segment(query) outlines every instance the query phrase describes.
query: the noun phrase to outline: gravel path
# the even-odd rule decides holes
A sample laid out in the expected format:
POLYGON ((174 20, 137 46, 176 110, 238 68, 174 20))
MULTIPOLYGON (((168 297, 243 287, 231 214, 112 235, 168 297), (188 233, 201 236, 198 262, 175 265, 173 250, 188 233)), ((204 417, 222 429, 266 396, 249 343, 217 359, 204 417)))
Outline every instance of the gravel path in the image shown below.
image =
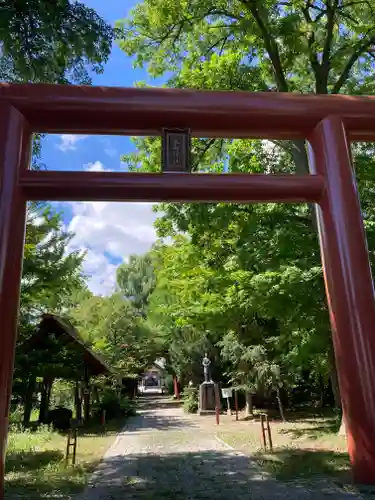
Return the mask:
POLYGON ((214 428, 211 433, 199 425, 199 420, 184 415, 181 409, 161 398, 148 399, 147 403, 143 404, 138 416, 133 418, 106 454, 102 463, 93 475, 89 485, 84 494, 79 500, 236 500, 288 499, 293 500, 345 500, 362 498, 362 496, 343 492, 334 486, 321 483, 310 486, 299 484, 278 482, 261 473, 255 465, 246 457, 230 449, 215 439, 214 428))

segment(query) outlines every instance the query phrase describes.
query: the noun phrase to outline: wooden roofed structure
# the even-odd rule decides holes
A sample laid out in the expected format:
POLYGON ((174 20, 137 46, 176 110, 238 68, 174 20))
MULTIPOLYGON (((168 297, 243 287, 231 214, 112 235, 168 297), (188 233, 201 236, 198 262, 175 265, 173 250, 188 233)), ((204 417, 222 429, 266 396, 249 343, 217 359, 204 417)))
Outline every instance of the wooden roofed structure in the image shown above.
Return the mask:
POLYGON ((81 353, 85 364, 89 370, 90 375, 112 374, 114 373, 112 369, 100 355, 92 350, 80 337, 75 327, 67 320, 53 314, 44 314, 38 328, 38 331, 29 339, 30 345, 34 345, 39 348, 43 346, 43 341, 48 335, 53 334, 58 341, 63 345, 71 345, 81 353))
POLYGON ((99 354, 93 351, 80 337, 77 330, 68 320, 53 314, 44 314, 34 334, 18 347, 19 352, 23 359, 23 364, 25 371, 29 371, 29 380, 25 403, 24 424, 29 422, 32 405, 32 397, 36 388, 36 377, 42 377, 40 409, 39 418, 40 423, 46 423, 54 378, 62 378, 75 381, 75 398, 76 418, 81 421, 82 415, 82 399, 84 410, 84 419, 88 421, 90 412, 90 377, 104 375, 115 375, 114 371, 99 354), (30 361, 30 352, 36 353, 36 361, 34 356, 30 361))

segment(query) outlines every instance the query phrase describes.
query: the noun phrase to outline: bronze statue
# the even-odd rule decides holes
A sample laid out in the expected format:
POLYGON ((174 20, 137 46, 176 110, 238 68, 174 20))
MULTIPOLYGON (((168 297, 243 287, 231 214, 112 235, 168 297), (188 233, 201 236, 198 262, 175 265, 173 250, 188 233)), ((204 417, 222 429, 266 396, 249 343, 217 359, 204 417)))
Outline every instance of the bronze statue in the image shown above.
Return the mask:
POLYGON ((210 382, 211 380, 211 378, 209 374, 209 367, 211 363, 210 358, 209 360, 208 355, 206 352, 205 355, 202 361, 202 364, 204 368, 204 372, 205 382, 210 382))

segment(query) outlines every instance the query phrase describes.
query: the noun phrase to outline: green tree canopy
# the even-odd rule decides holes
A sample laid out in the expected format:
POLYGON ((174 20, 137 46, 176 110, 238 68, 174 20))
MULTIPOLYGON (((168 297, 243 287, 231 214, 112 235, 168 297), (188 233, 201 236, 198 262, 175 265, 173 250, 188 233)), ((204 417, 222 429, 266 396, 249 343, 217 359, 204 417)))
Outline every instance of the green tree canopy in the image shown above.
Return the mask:
POLYGON ((19 82, 67 83, 90 83, 88 67, 97 72, 101 72, 103 68, 102 64, 106 61, 110 53, 114 32, 110 25, 103 20, 94 10, 77 1, 61 0, 51 2, 47 0, 22 1, 0 0, 0 80, 19 82))
POLYGON ((82 264, 85 254, 78 251, 68 251, 68 245, 74 235, 64 230, 61 215, 54 210, 49 204, 30 203, 27 215, 26 232, 21 290, 20 314, 21 325, 29 324, 33 325, 40 315, 46 312, 53 313, 59 313, 69 306, 72 295, 85 288, 82 264))
POLYGON ((146 322, 142 319, 130 302, 124 298, 119 292, 109 297, 87 296, 74 308, 70 310, 69 315, 82 337, 106 358, 112 367, 124 376, 136 376, 149 364, 155 360, 158 355, 158 347, 154 338, 153 332, 146 322))
MULTIPOLYGON (((122 32, 121 48, 153 76, 166 76, 166 87, 223 90, 373 94, 374 45, 375 39, 374 2, 293 0, 289 2, 248 0, 212 1, 145 0, 134 8, 129 18, 118 22, 122 32)), ((157 221, 159 236, 166 237, 183 232, 189 236, 183 259, 194 255, 196 272, 177 274, 179 270, 171 260, 162 264, 166 284, 162 295, 158 284, 154 294, 160 294, 159 304, 150 301, 150 315, 161 307, 169 329, 179 310, 188 323, 194 311, 194 324, 202 333, 209 317, 220 317, 215 311, 222 311, 222 334, 227 335, 233 329, 233 318, 236 314, 251 336, 250 329, 255 314, 264 319, 275 321, 280 336, 278 340, 282 354, 281 365, 297 372, 305 367, 327 380, 331 346, 328 318, 314 220, 311 210, 306 206, 269 204, 248 206, 236 204, 164 204, 158 208, 166 214, 157 221), (219 300, 212 299, 215 293, 197 287, 198 279, 210 273, 225 284, 218 294, 219 300), (167 292, 173 294, 165 306, 160 300, 166 300, 167 292)), ((194 138, 192 148, 192 170, 261 173, 305 173, 308 168, 305 141, 272 141, 194 138)), ((353 144, 353 153, 372 261, 375 250, 373 187, 375 171, 373 167, 374 147, 367 144, 353 144)), ((130 170, 156 171, 160 162, 160 138, 139 138, 135 140, 137 151, 122 158, 130 170)), ((249 345, 260 345, 255 339, 249 339, 249 345)), ((169 251, 179 253, 180 247, 169 251)), ((331 376, 335 367, 331 364, 331 376)))
POLYGON ((116 275, 117 285, 121 293, 126 298, 131 301, 135 308, 141 312, 144 313, 147 307, 149 296, 155 285, 155 280, 154 271, 150 255, 146 254, 144 255, 130 255, 128 262, 125 262, 118 267, 116 275))

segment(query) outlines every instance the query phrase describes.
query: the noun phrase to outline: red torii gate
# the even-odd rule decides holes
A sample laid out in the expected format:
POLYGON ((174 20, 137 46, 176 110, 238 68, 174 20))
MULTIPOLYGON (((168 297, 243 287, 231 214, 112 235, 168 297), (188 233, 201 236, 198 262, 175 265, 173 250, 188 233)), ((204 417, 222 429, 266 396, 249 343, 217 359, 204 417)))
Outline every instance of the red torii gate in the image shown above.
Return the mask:
MULTIPOLYGON (((27 200, 66 200, 212 202, 316 202, 323 269, 350 454, 355 481, 365 483, 375 482, 375 312, 374 292, 362 219, 351 162, 348 140, 375 140, 375 97, 325 96, 272 93, 212 92, 166 89, 134 89, 40 85, 20 85, 0 84, 0 413, 0 441, 4 458, 8 421, 8 409, 11 390, 27 200), (163 128, 190 128, 194 136, 296 139, 308 139, 311 175, 197 174, 143 174, 131 173, 32 171, 28 170, 32 132, 139 135, 161 135, 163 128)), ((0 476, 3 480, 3 464, 0 476)))

